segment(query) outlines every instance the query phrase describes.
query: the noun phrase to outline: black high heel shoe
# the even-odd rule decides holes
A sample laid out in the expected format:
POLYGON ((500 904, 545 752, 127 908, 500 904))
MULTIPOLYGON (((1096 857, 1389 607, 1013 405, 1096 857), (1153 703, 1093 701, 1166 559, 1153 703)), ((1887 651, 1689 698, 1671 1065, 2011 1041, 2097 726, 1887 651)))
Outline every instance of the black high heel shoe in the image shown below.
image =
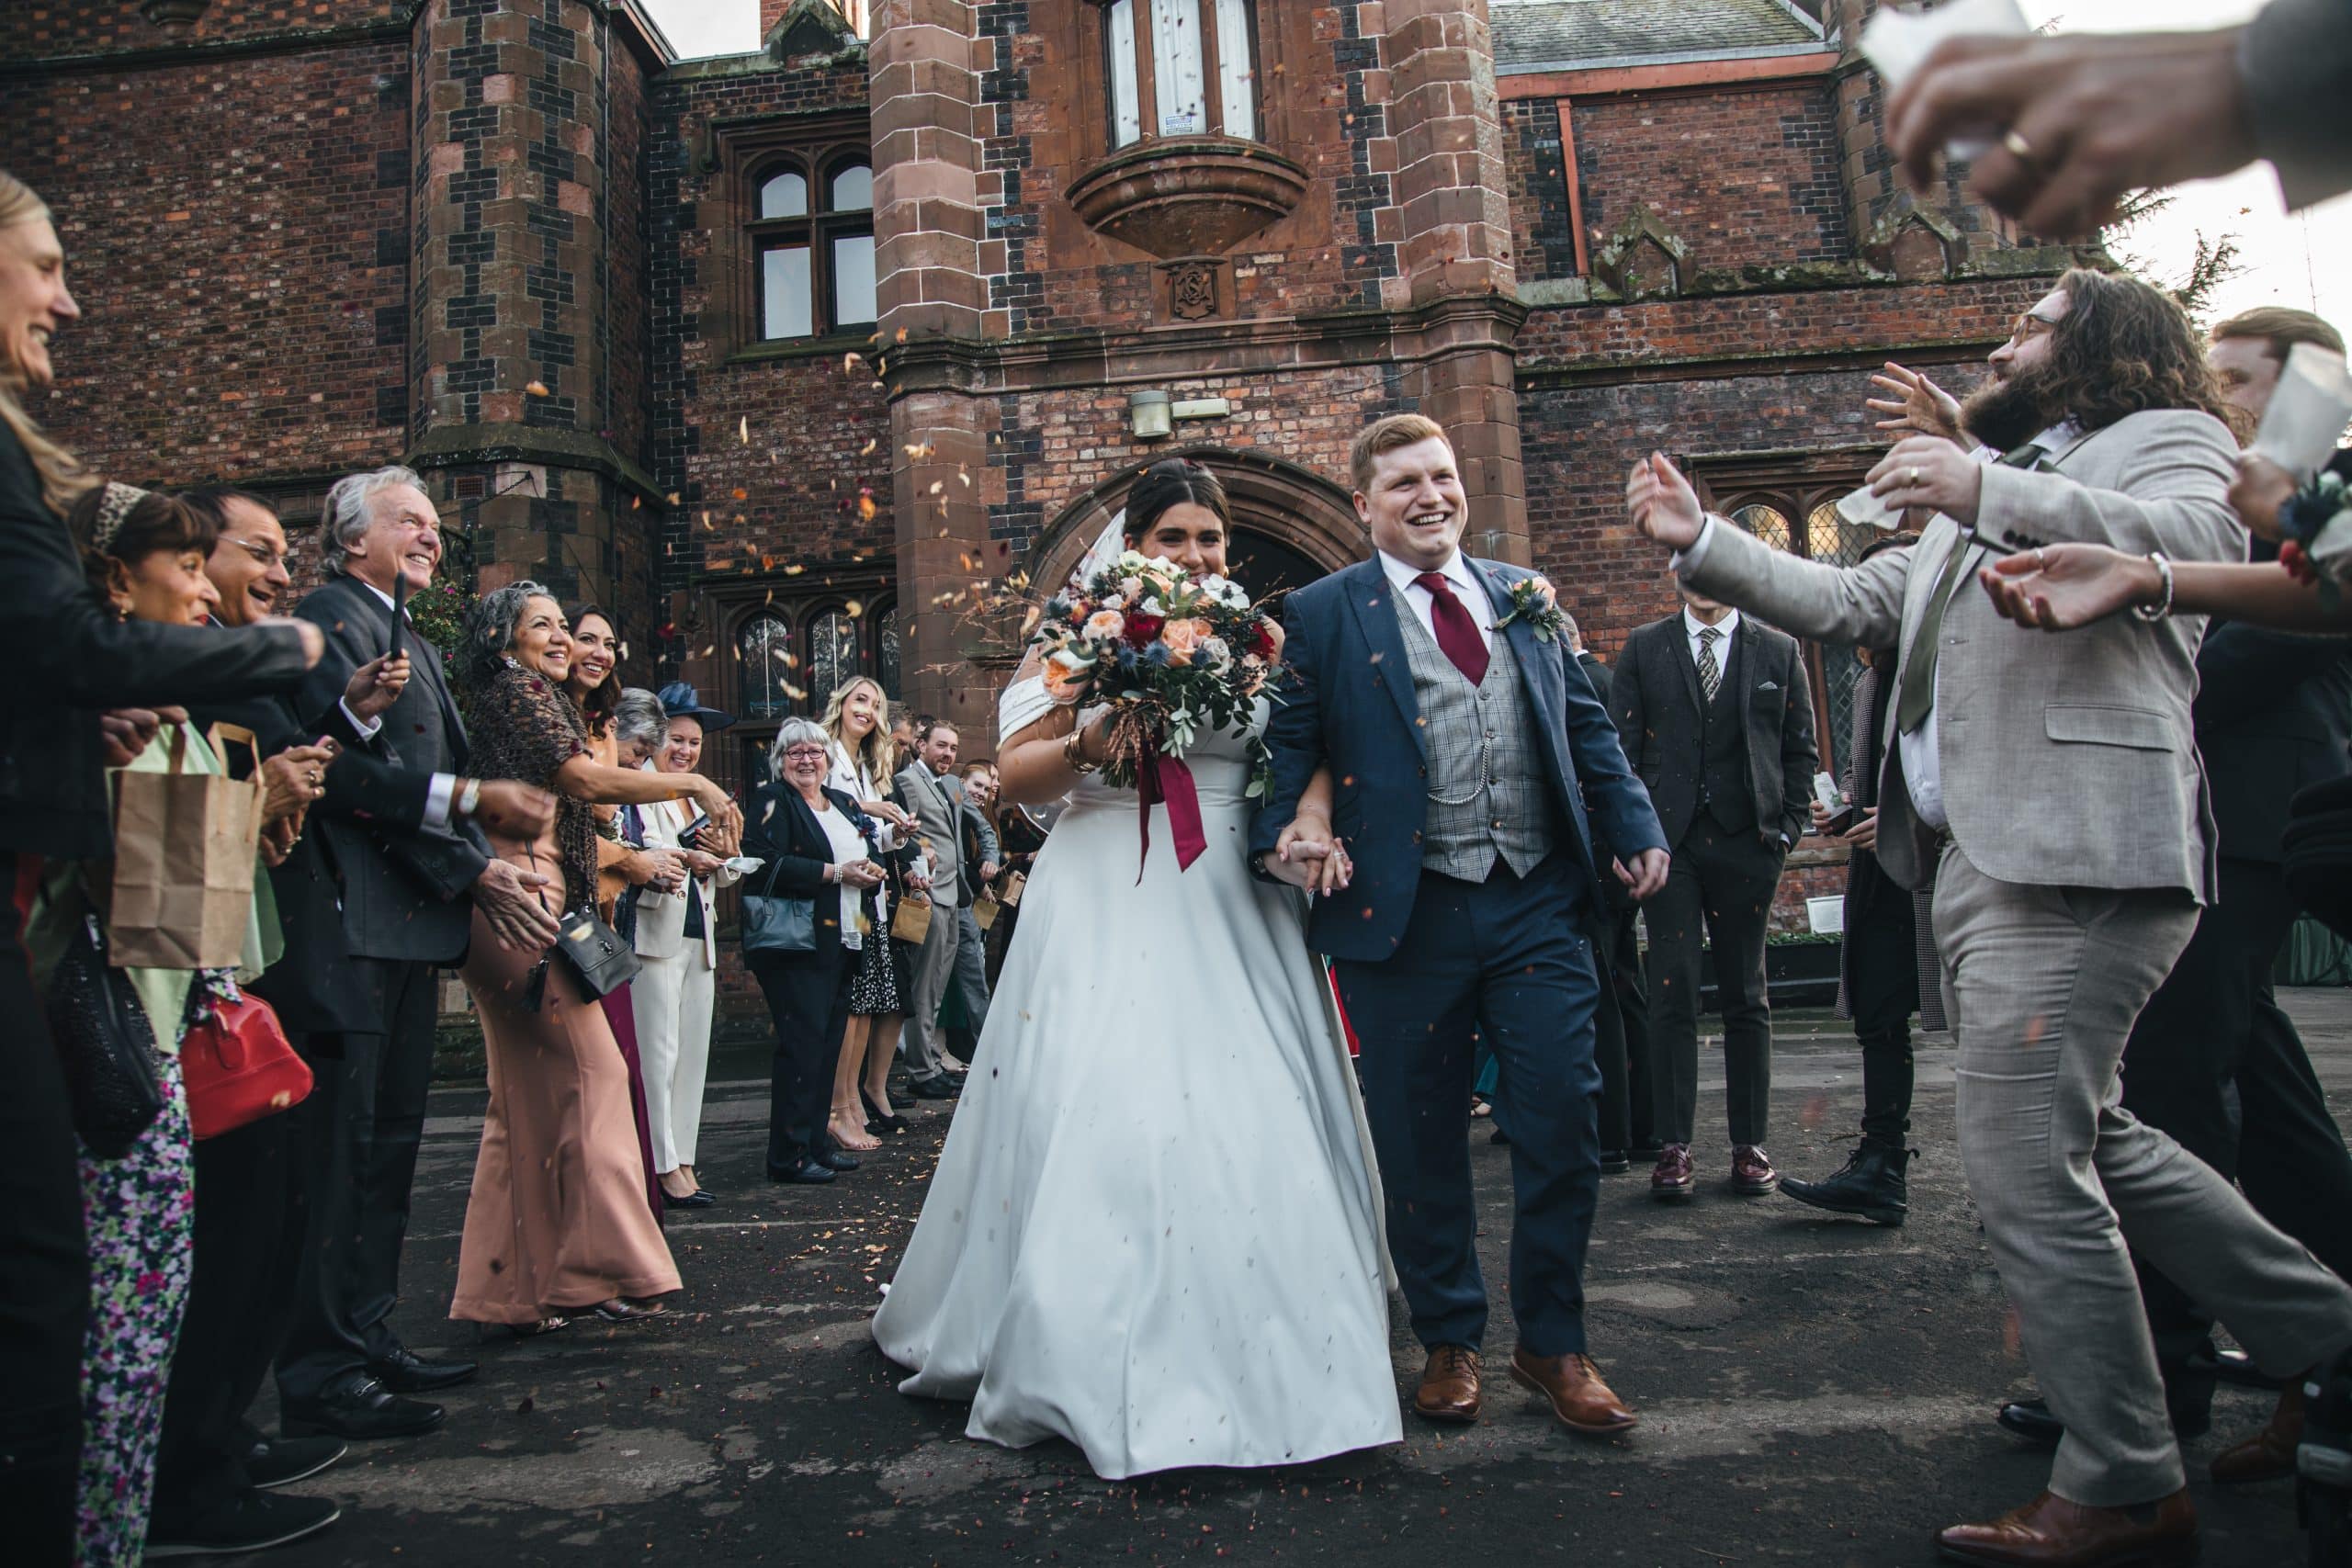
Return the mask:
POLYGON ((866 1129, 869 1134, 876 1136, 902 1134, 910 1129, 910 1123, 903 1114, 883 1115, 873 1098, 861 1086, 859 1092, 862 1104, 866 1113, 866 1129))

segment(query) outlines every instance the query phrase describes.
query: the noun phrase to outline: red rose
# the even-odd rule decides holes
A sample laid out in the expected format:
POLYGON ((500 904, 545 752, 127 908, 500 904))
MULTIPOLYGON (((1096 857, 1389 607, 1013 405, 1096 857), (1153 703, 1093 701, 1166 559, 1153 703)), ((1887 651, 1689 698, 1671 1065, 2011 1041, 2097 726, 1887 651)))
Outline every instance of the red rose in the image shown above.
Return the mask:
POLYGON ((1125 641, 1136 648, 1148 647, 1158 638, 1165 623, 1165 617, 1132 614, 1126 618, 1125 641))
POLYGON ((1272 621, 1261 618, 1256 625, 1250 651, 1259 658, 1270 662, 1276 657, 1277 648, 1272 621))

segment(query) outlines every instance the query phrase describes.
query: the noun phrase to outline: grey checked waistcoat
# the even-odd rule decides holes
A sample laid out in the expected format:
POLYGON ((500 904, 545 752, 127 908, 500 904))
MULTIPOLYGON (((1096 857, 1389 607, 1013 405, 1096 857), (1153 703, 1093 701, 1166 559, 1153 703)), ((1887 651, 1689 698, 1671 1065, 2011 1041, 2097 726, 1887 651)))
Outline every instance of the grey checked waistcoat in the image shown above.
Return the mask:
POLYGON ((1494 632, 1486 679, 1475 689, 1448 658, 1399 592, 1390 594, 1402 627, 1429 755, 1429 795, 1423 840, 1423 868, 1474 884, 1487 879, 1498 856, 1516 874, 1527 875, 1554 848, 1551 797, 1543 777, 1532 732, 1534 717, 1521 672, 1507 634, 1494 632))

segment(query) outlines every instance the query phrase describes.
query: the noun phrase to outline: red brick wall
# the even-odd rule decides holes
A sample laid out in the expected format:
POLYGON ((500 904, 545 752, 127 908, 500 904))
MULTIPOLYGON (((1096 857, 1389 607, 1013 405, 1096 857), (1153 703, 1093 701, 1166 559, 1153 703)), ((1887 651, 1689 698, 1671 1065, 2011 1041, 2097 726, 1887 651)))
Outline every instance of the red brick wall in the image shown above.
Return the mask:
POLYGON ((406 16, 407 0, 214 0, 193 28, 162 28, 141 14, 140 0, 11 0, 0 8, 0 61, 152 50, 188 43, 243 42, 375 24, 396 24, 406 16))
POLYGON ((661 482, 681 495, 681 510, 661 547, 663 585, 680 590, 702 574, 773 575, 780 588, 793 585, 784 568, 887 556, 893 544, 888 405, 874 375, 875 344, 859 343, 860 364, 845 365, 843 355, 741 359, 714 320, 739 282, 714 255, 714 243, 745 220, 753 193, 739 189, 730 173, 699 168, 693 151, 710 120, 865 107, 867 81, 857 72, 763 72, 683 76, 655 84, 650 108, 652 130, 647 158, 652 326, 653 468, 661 482), (876 502, 871 518, 858 514, 862 491, 876 502))
POLYGON ((406 381, 409 179, 407 51, 393 41, 126 71, 65 70, 7 83, 11 102, 0 127, 0 162, 41 191, 56 211, 83 319, 58 344, 60 383, 41 412, 45 422, 97 470, 184 482, 220 478, 246 482, 383 463, 401 450, 406 381))
MULTIPOLYGON (((1084 87, 1100 48, 1100 8, 1082 0, 983 0, 974 6, 984 88, 979 129, 989 140, 979 196, 995 207, 981 265, 990 282, 989 335, 1098 327, 1135 329, 1152 321, 1153 257, 1090 231, 1060 194, 1108 151, 1084 87)), ((1261 114, 1278 97, 1287 106, 1289 130, 1279 150, 1308 169, 1314 182, 1292 214, 1238 246, 1231 257, 1235 316, 1245 317, 1381 305, 1383 280, 1396 276, 1396 213, 1386 209, 1396 152, 1387 134, 1386 73, 1380 70, 1379 39, 1360 34, 1361 6, 1270 8, 1262 23, 1286 29, 1279 75, 1271 49, 1261 47, 1261 114)))
POLYGON ((1597 98, 1576 103, 1572 116, 1584 220, 1589 235, 1612 232, 1640 203, 1656 212, 1666 229, 1691 245, 1694 268, 1847 260, 1849 253, 1831 90, 1825 83, 1747 89, 1597 98))
MULTIPOLYGON (((1625 525, 1622 497, 1624 472, 1645 451, 1661 448, 1679 458, 1869 445, 1879 438, 1863 409, 1870 372, 1883 357, 1925 349, 1932 361, 1975 360, 2004 336, 2007 323, 2047 286, 2044 278, 1762 294, 1533 311, 1520 336, 1521 410, 1530 519, 1538 566, 1551 576, 1594 650, 1611 659, 1625 633, 1672 607, 1661 553, 1625 525), (1781 362, 1783 355, 1841 351, 1853 355, 1846 368, 1797 370, 1781 362)), ((1973 377, 1963 369, 1946 378, 1964 387, 1973 377)))

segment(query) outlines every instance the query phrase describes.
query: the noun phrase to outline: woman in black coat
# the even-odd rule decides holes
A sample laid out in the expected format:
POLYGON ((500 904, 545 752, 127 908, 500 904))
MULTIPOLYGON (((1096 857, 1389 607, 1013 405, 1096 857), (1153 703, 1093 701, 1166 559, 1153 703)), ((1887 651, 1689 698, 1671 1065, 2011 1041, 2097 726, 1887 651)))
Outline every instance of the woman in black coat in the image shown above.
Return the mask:
POLYGON ((840 1149, 827 1132, 834 1075, 846 1032, 856 959, 864 942, 888 940, 886 931, 864 929, 869 893, 888 875, 873 823, 848 795, 825 786, 830 762, 828 736, 818 725, 797 718, 783 725, 770 752, 777 781, 754 791, 746 817, 741 852, 767 863, 744 881, 750 896, 812 901, 814 940, 810 951, 747 950, 746 960, 768 1003, 775 1030, 768 1172, 778 1182, 828 1182, 859 1162, 840 1149))
MULTIPOLYGON (((0 1181, 0 1514, 26 1561, 63 1561, 72 1554, 82 1421, 80 1371, 88 1285, 80 1187, 66 1093, 21 949, 21 908, 44 858, 107 859, 113 850, 99 710, 294 689, 324 646, 316 629, 280 626, 229 633, 118 619, 89 585, 63 520, 65 507, 96 483, 28 417, 18 396, 51 384, 49 342, 80 315, 66 288, 64 256, 46 206, 22 183, 0 170, 0 666, 10 677, 0 700, 0 880, 15 896, 0 922, 0 1145, 10 1150, 0 1181)), ((130 720, 118 761, 127 762, 153 732, 151 713, 142 735, 130 720)))

